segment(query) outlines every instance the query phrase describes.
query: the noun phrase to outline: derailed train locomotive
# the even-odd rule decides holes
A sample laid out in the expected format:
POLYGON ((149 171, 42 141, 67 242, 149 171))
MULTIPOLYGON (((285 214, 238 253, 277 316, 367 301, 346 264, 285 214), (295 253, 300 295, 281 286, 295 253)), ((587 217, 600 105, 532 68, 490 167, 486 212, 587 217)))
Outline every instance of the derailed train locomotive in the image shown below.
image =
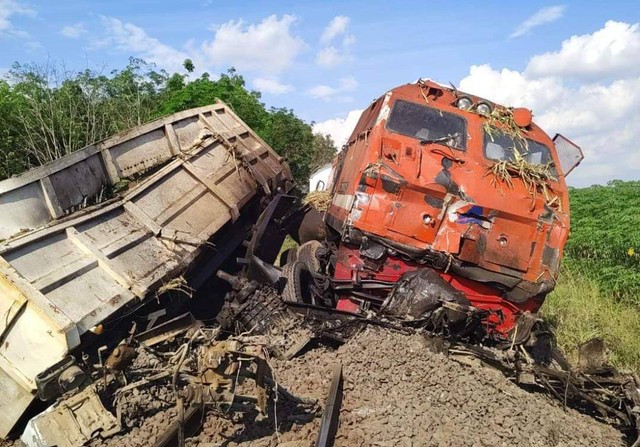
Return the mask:
POLYGON ((483 327, 492 336, 509 339, 525 316, 535 313, 555 284, 562 255, 569 231, 569 201, 565 178, 583 159, 580 148, 561 135, 551 138, 533 122, 531 111, 521 108, 511 109, 427 80, 394 88, 372 103, 364 112, 334 166, 331 203, 325 217, 329 235, 336 243, 331 277, 339 289, 360 292, 339 294, 336 308, 358 313, 372 306, 397 312, 400 307, 416 318, 433 309, 443 300, 481 310, 483 327), (405 292, 419 283, 423 284, 409 299, 403 294, 403 300, 415 300, 414 304, 398 302, 383 293, 403 277, 405 292))

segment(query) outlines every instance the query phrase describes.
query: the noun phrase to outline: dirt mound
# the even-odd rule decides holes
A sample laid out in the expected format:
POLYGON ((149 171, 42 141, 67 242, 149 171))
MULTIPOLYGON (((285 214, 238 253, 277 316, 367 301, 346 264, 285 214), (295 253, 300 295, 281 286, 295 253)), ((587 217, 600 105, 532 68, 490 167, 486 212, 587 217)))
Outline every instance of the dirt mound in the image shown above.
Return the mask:
MULTIPOLYGON (((530 393, 517 387, 492 368, 477 364, 465 365, 439 354, 430 353, 420 335, 406 335, 384 330, 368 328, 336 351, 325 348, 312 349, 303 356, 290 361, 271 360, 276 380, 298 396, 316 398, 323 405, 335 365, 342 362, 344 377, 344 396, 335 446, 533 446, 626 446, 620 431, 573 410, 564 410, 558 402, 543 394, 530 393)), ((229 414, 209 412, 200 433, 187 441, 187 446, 208 445, 227 445, 274 446, 296 440, 313 444, 320 424, 318 413, 280 398, 275 404, 279 434, 274 431, 274 408, 270 408, 269 418, 260 418, 254 410, 236 411, 229 414)), ((167 427, 174 410, 162 411, 147 419, 143 425, 124 435, 101 443, 108 446, 128 445, 135 446, 151 445, 162 427, 167 427)))

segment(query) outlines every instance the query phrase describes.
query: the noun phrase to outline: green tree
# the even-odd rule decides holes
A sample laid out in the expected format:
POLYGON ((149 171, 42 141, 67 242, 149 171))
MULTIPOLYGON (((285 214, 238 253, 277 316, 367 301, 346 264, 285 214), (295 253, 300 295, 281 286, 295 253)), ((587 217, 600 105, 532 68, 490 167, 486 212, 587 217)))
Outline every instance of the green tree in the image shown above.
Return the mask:
POLYGON ((0 80, 0 179, 8 178, 13 174, 20 172, 28 168, 29 164, 28 159, 20 149, 20 136, 18 132, 18 128, 19 124, 17 118, 19 102, 19 98, 6 81, 0 80))
MULTIPOLYGON (((55 63, 37 64, 15 64, 10 74, 10 82, 0 82, 0 118, 2 122, 0 133, 0 177, 4 178, 17 173, 31 166, 45 163, 103 139, 116 133, 144 123, 158 117, 222 100, 238 114, 240 118, 279 153, 287 158, 297 181, 305 184, 312 170, 330 160, 335 152, 333 142, 328 137, 314 137, 310 126, 288 109, 265 109, 259 92, 247 89, 244 78, 232 68, 214 81, 207 72, 192 81, 188 74, 168 73, 140 59, 131 58, 127 66, 106 75, 90 70, 74 72, 57 67, 55 63)), ((193 61, 186 59, 183 64, 186 71, 191 74, 195 69, 193 61)))
POLYGON ((14 64, 10 74, 12 85, 11 90, 17 102, 15 109, 16 119, 13 125, 18 138, 19 146, 23 151, 22 157, 37 164, 48 162, 105 138, 110 135, 146 122, 152 118, 159 102, 160 88, 165 84, 168 77, 166 73, 138 59, 131 59, 125 70, 112 72, 110 77, 87 70, 79 73, 69 72, 50 63, 44 65, 28 64, 14 64))
POLYGON ((335 144, 331 137, 327 135, 317 134, 314 135, 313 150, 313 154, 310 166, 312 172, 325 165, 332 162, 336 155, 337 151, 335 144))
POLYGON ((312 170, 311 165, 313 160, 314 138, 311 127, 299 118, 294 115, 293 111, 285 108, 276 109, 272 108, 269 113, 267 121, 262 133, 263 139, 281 155, 286 159, 290 167, 294 177, 298 183, 304 185, 307 181, 312 170))
POLYGON ((217 100, 221 100, 231 107, 245 123, 255 131, 260 133, 268 114, 260 100, 260 92, 246 90, 244 78, 231 68, 226 74, 222 74, 218 80, 213 81, 208 73, 204 73, 201 77, 188 83, 184 75, 175 74, 170 77, 165 89, 163 99, 159 109, 159 115, 166 115, 191 108, 203 106, 213 103, 217 100))
POLYGON ((192 73, 195 69, 195 67, 191 59, 185 59, 184 63, 183 61, 183 66, 188 73, 192 73))

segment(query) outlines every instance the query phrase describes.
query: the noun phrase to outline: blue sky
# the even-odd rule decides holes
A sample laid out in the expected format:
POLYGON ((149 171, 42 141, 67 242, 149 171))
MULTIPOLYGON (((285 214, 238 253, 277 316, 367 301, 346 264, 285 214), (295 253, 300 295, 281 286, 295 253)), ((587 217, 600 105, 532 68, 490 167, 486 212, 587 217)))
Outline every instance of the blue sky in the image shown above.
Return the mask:
POLYGON ((317 129, 342 139, 360 109, 392 87, 424 77, 460 85, 474 93, 517 106, 529 106, 551 135, 558 130, 583 145, 587 158, 572 182, 578 185, 602 182, 612 178, 637 178, 640 160, 634 145, 640 134, 640 95, 621 93, 621 89, 640 87, 640 8, 633 1, 547 2, 526 2, 367 1, 244 2, 224 0, 141 1, 62 1, 0 0, 0 73, 7 70, 13 62, 45 62, 52 59, 70 69, 90 68, 107 71, 125 66, 129 56, 140 56, 168 70, 178 70, 183 57, 193 58, 198 70, 218 74, 233 65, 246 77, 248 86, 261 90, 266 105, 292 107, 301 118, 319 123, 317 129), (573 98, 592 108, 577 107, 573 98))

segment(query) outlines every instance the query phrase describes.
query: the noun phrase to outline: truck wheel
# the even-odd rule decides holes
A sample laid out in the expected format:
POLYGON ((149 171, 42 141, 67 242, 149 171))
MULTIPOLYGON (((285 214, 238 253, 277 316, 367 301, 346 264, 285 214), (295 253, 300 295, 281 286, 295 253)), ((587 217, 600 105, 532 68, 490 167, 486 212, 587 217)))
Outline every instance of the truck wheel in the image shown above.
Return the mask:
POLYGON ((312 303, 312 294, 310 289, 313 279, 308 267, 303 262, 295 261, 284 266, 282 273, 286 283, 282 291, 282 297, 283 301, 288 302, 306 303, 308 304, 312 303))
POLYGON ((323 245, 319 242, 314 240, 305 243, 299 247, 297 254, 297 260, 305 264, 311 272, 316 273, 320 273, 322 268, 320 261, 317 256, 319 250, 323 249, 323 245))

